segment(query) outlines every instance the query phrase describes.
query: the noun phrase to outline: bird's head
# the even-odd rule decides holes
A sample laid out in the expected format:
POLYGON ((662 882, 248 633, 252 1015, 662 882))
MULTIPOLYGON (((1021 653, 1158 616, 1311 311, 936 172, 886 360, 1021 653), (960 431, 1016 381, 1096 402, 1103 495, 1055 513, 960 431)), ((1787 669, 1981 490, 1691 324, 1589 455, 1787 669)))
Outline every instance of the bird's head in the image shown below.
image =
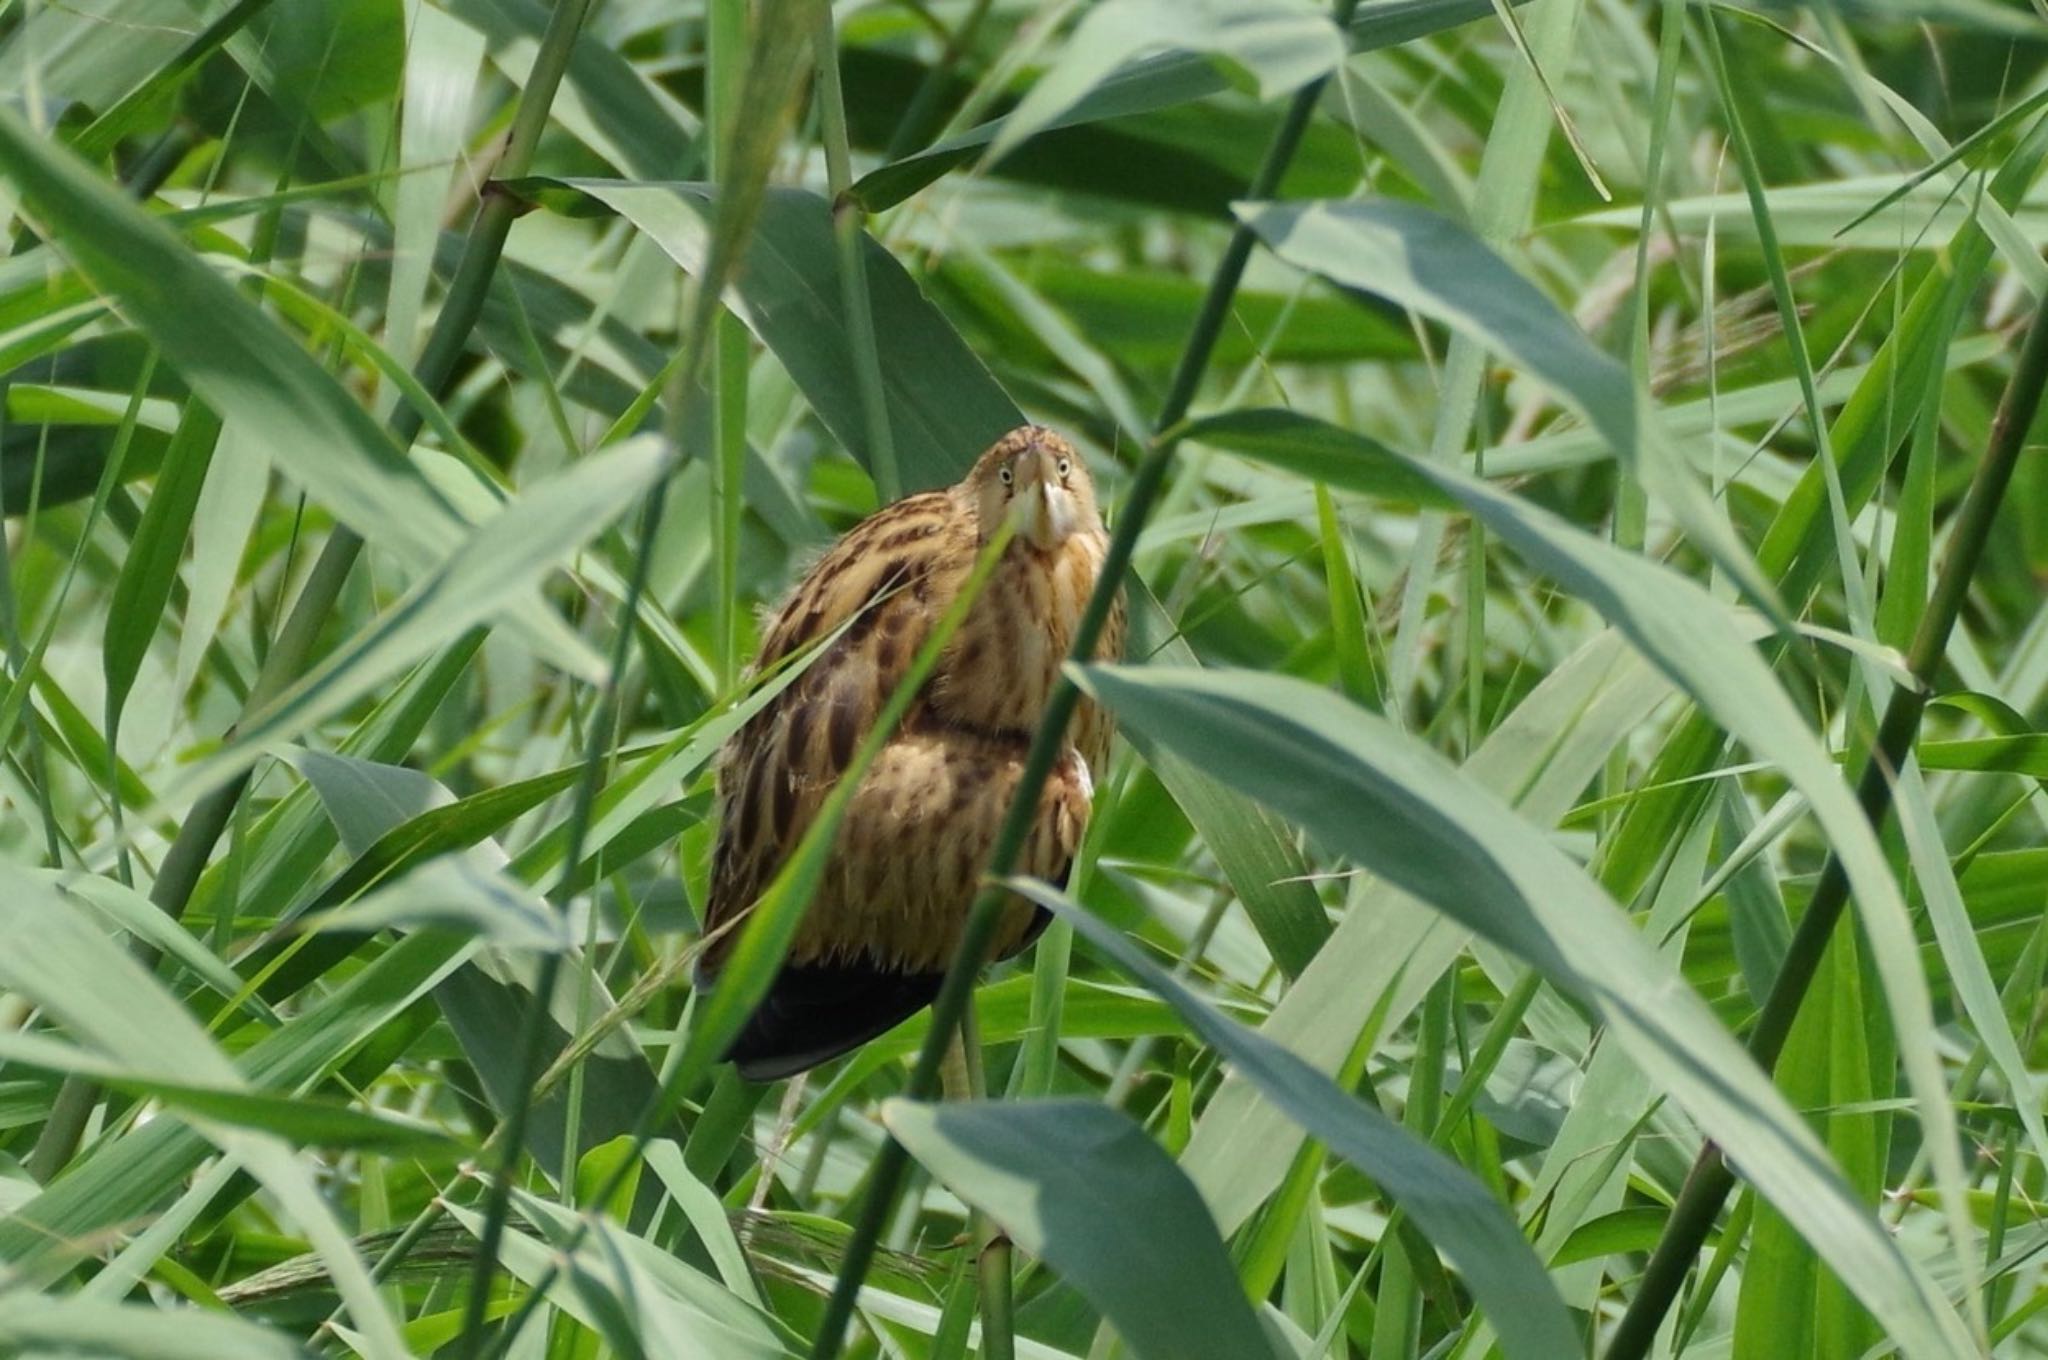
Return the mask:
POLYGON ((1046 552, 1060 547, 1071 536, 1100 524, 1092 478, 1080 454, 1064 437, 1042 426, 1028 425, 1011 430, 982 454, 963 484, 976 512, 984 541, 1008 516, 1015 525, 1019 538, 1046 552))

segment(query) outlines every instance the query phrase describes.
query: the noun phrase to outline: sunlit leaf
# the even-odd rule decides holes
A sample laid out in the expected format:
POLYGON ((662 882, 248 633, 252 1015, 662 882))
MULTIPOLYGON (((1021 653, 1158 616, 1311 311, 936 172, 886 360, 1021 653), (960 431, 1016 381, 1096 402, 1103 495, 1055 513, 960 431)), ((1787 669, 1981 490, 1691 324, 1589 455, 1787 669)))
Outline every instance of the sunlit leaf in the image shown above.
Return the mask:
POLYGON ((1193 1187, 1152 1138, 1125 1116, 1098 1103, 1083 1101, 921 1104, 898 1100, 885 1105, 882 1117, 892 1133, 957 1195, 991 1215, 1021 1249, 1050 1263, 1112 1323, 1135 1354, 1148 1360, 1249 1360, 1274 1354, 1238 1284, 1226 1250, 1193 1187))

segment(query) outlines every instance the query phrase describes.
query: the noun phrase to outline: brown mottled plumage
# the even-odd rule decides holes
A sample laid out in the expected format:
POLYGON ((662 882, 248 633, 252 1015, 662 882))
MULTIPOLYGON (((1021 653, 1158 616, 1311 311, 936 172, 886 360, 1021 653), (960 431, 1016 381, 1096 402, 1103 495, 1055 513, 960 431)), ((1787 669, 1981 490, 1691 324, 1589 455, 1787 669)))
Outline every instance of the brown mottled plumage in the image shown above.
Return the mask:
MULTIPOLYGON (((936 621, 964 583, 985 540, 1010 515, 1019 531, 905 719, 869 771, 847 812, 821 883, 778 980, 729 1054, 751 1079, 772 1079, 806 1069, 877 1035, 930 1002, 956 945, 1030 744, 1108 547, 1088 469, 1067 440, 1040 426, 1012 430, 983 454, 960 484, 893 503, 861 522, 821 558, 768 623, 755 670, 765 670, 851 621, 846 631, 729 742, 720 760, 722 809, 706 915, 707 931, 725 926, 749 908, 792 852, 936 621)), ((1093 778, 1107 757, 1112 729, 1105 713, 1084 699, 1068 732, 1070 745, 1052 772, 1017 868, 1040 878, 1063 881, 1088 816, 1093 778)), ((996 957, 1013 955, 1033 938, 1044 916, 1021 897, 1010 900, 997 935, 996 957)), ((1101 659, 1121 655, 1125 610, 1120 596, 1096 651, 1101 659)), ((713 980, 732 939, 730 931, 708 950, 699 980, 713 980)))

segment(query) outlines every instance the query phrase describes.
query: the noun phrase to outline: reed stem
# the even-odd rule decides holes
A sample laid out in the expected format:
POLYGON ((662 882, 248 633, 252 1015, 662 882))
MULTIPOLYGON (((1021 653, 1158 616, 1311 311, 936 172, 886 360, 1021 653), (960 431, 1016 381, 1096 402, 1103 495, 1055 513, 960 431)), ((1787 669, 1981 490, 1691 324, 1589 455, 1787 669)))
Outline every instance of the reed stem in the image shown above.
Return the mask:
POLYGON ((838 51, 830 4, 817 5, 814 45, 832 221, 837 246, 843 317, 861 399, 869 466, 881 504, 892 503, 904 494, 887 406, 877 339, 864 262, 865 235, 862 208, 849 192, 852 182, 849 136, 838 65, 838 51))
MULTIPOLYGON (((1872 826, 1880 829, 1890 814, 1897 772, 1913 750, 1925 704, 1938 675, 1953 630, 2048 381, 2048 299, 2034 314, 1999 407, 1986 456, 1976 470, 1952 528, 1949 551, 1907 657, 1915 685, 1894 690, 1859 778, 1858 799, 1872 826)), ((1628 1308, 1609 1343, 1605 1360, 1643 1360, 1736 1180, 1717 1145, 1709 1142, 1698 1155, 1628 1308)), ((1847 877, 1839 857, 1831 852, 1748 1041, 1749 1052, 1766 1071, 1773 1070, 1849 897, 1847 877)))
MULTIPOLYGON (((1239 223, 1219 261, 1156 423, 1153 442, 1134 476, 1093 593, 1075 632, 1069 658, 1080 663, 1091 662, 1107 616, 1122 585, 1137 539, 1149 517, 1177 442, 1176 429, 1186 416, 1210 360, 1256 239, 1249 227, 1239 223)), ((991 856, 986 886, 971 906, 960 943, 932 1009, 931 1024, 904 1094, 910 1099, 930 1099, 946 1045, 967 1006, 977 974, 987 958, 1007 890, 994 886, 1011 873, 1079 697, 1072 678, 1063 677, 1050 697, 991 856)), ((893 1215, 907 1169, 908 1153, 891 1137, 878 1154, 830 1301, 813 1342, 810 1360, 836 1360, 844 1344, 846 1328, 884 1226, 893 1215)), ((1271 198, 1295 154, 1326 82, 1326 77, 1302 87, 1292 100, 1246 196, 1255 200, 1271 198)), ((1357 0, 1338 0, 1336 23, 1347 25, 1357 0)))

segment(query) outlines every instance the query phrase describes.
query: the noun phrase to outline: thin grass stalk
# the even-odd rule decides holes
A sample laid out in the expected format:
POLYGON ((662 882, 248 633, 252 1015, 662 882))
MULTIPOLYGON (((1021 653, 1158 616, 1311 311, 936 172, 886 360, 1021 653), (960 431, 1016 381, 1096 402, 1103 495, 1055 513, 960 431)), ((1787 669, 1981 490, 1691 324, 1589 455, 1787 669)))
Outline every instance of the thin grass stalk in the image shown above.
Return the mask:
MULTIPOLYGON (((1192 405, 1256 240, 1249 226, 1237 226, 1216 269, 1157 421, 1153 444, 1137 470, 1111 540, 1098 580, 1074 636, 1069 658, 1084 663, 1091 660, 1112 602, 1121 588, 1138 537, 1148 519, 1177 442, 1177 430, 1192 405)), ((947 1039, 968 1003, 976 975, 987 956, 1006 890, 993 885, 1011 873, 1079 696, 1071 677, 1063 676, 1052 692, 991 855, 987 886, 971 906, 962 937, 932 1009, 930 1026, 904 1094, 910 1099, 930 1099, 947 1039)), ((810 1360, 836 1360, 881 1232, 893 1214, 910 1159, 902 1144, 892 1137, 882 1144, 830 1299, 813 1342, 810 1360)), ((1296 152, 1327 80, 1324 76, 1297 91, 1246 195, 1253 200, 1271 198, 1296 152)), ((1339 0, 1335 18, 1340 27, 1348 22, 1358 0, 1339 0)))
MULTIPOLYGON (((57 830, 46 792, 48 784, 39 715, 25 698, 20 708, 24 716, 24 744, 27 755, 25 777, 43 806, 46 857, 52 869, 60 865, 57 830)), ((20 636, 17 601, 13 581, 13 555, 6 551, 5 535, 0 533, 0 650, 4 650, 7 676, 26 676, 27 660, 20 636)), ((28 508, 33 515, 39 495, 43 453, 39 447, 37 477, 28 508)), ((5 385, 0 383, 0 403, 6 398, 5 385)), ((0 498, 0 514, 5 512, 4 498, 0 498)), ((26 531, 21 541, 29 541, 26 531)), ((0 741, 0 751, 7 745, 0 741)))
MULTIPOLYGON (((1655 214, 1661 198, 1664 159, 1685 19, 1684 0, 1662 0, 1651 128, 1644 175, 1644 190, 1634 262, 1634 295, 1627 338, 1630 369, 1640 389, 1648 392, 1650 376, 1649 295, 1649 251, 1655 214)), ((1618 471, 1612 534, 1617 545, 1640 553, 1645 546, 1647 527, 1647 496, 1636 479, 1618 471)), ((1611 799, 1623 796, 1628 788, 1627 754, 1618 748, 1610 757, 1603 773, 1603 794, 1611 799)), ((1603 842, 1618 818, 1613 814, 1602 814, 1603 842)), ((1476 522, 1471 526, 1475 535, 1484 531, 1476 522)), ((1711 321, 1711 306, 1706 309, 1708 325, 1711 321)))
MULTIPOLYGON (((32 646, 24 650, 12 580, 12 563, 0 560, 0 641, 4 641, 7 684, 0 706, 0 751, 10 747, 15 724, 22 725, 26 780, 35 796, 44 838, 44 855, 49 868, 62 868, 64 839, 59 826, 52 790, 46 745, 39 716, 34 710, 31 692, 62 612, 62 601, 110 492, 116 484, 156 362, 156 352, 151 350, 124 414, 58 596, 58 605, 32 646)), ((113 740, 109 739, 110 762, 117 762, 113 740)), ((4 557, 4 541, 0 541, 0 557, 4 557)), ((112 800, 118 810, 118 789, 112 800)), ((32 492, 30 511, 36 508, 32 492)))
MULTIPOLYGON (((1852 536, 1847 532, 1850 511, 1800 314, 1771 213, 1757 154, 1721 42, 1719 21, 1710 14, 1702 26, 1704 51, 1716 83, 1729 128, 1730 142, 1748 199, 1769 286, 1780 317, 1785 342, 1816 444, 1815 461, 1822 470, 1828 506, 1837 529, 1833 539, 1851 628, 1868 641, 1874 612, 1852 536)), ((1793 659, 1803 661, 1808 653, 1793 651, 1793 659)))
MULTIPOLYGON (((1464 683, 1464 751, 1468 755, 1477 749, 1485 734, 1486 595, 1488 581, 1486 528, 1476 517, 1469 525, 1466 537, 1461 608, 1464 683)), ((1491 441, 1482 401, 1474 459, 1473 476, 1484 478, 1485 452, 1491 441)))
MULTIPOLYGON (((970 1234, 976 1250, 976 1279, 981 1330, 979 1353, 981 1360, 1014 1360, 1016 1348, 1013 1300, 1014 1278, 1011 1243, 1001 1228, 985 1211, 970 1210, 970 1234)), ((963 1011, 958 1031, 958 1052, 964 1072, 964 1098, 978 1100, 987 1096, 986 1073, 975 1008, 971 1005, 963 1011)))
MULTIPOLYGON (((568 1065, 558 1195, 563 1208, 574 1209, 576 1200, 577 1169, 586 1150, 581 1141, 589 1067, 580 1060, 568 1065)), ((586 929, 578 947, 574 1015, 565 1035, 563 1049, 567 1049, 578 1036, 591 1032, 595 990, 600 984, 598 958, 598 929, 600 914, 593 910, 586 918, 586 929)), ((614 697, 605 706, 613 719, 602 739, 607 754, 619 749, 619 716, 628 705, 614 697)), ((604 879, 602 851, 592 859, 591 889, 594 896, 604 879)), ((630 685, 617 670, 607 676, 606 695, 615 695, 619 687, 630 685)), ((550 1061, 530 1089, 529 1099, 538 1100, 540 1082, 554 1062, 550 1061)), ((595 766, 587 765, 588 777, 595 786, 595 766)), ((575 871, 570 867, 564 869, 565 879, 575 871)), ((564 926, 568 922, 564 894, 564 926)), ((665 501, 665 487, 656 493, 665 501)), ((642 549, 651 555, 651 545, 642 549)))
POLYGON ((2015 1172, 2018 1154, 2018 1128, 2008 1126, 2004 1132, 1993 1161, 1997 1169, 1993 1194, 1993 1203, 1985 1243, 1985 1273, 1991 1279, 1987 1291, 1987 1318, 1994 1323, 2002 1316, 2009 1302, 2014 1281, 2011 1274, 1998 1274, 1995 1269, 2004 1252, 2007 1229, 2010 1219, 2015 1172))
POLYGON ((1466 1118, 1520 1027, 1522 1020, 1542 987, 1542 975, 1532 968, 1525 971, 1505 996, 1491 1019, 1478 1047, 1466 1060, 1459 1083, 1443 1106, 1429 1135, 1431 1145, 1448 1150, 1459 1126, 1466 1118))
MULTIPOLYGON (((1073 931, 1070 921, 1054 920, 1036 943, 1026 1032, 1005 1093, 1012 1098, 1038 1098, 1050 1095, 1059 1061, 1066 986, 1071 966, 1073 931)), ((1078 898, 1092 879, 1101 849, 1117 822, 1116 812, 1130 786, 1132 771, 1127 764, 1120 776, 1107 782, 1107 792, 1098 802, 1103 811, 1091 817, 1075 859, 1069 869, 1068 891, 1078 898)))
MULTIPOLYGON (((541 956, 519 1039, 519 1063, 510 1106, 502 1120, 498 1163, 487 1193, 479 1250, 475 1255, 458 1354, 473 1360, 483 1339, 486 1309, 509 1211, 512 1182, 526 1150, 526 1132, 533 1104, 533 1088, 541 1073, 552 1002, 565 951, 552 949, 541 956)), ((667 472, 656 481, 643 510, 634 567, 622 605, 606 676, 586 730, 582 769, 576 785, 565 837, 565 855, 553 901, 564 914, 575 895, 575 884, 592 818, 620 683, 629 662, 639 604, 647 589, 657 536, 664 516, 672 475, 667 472)), ((563 1165, 564 1180, 573 1180, 573 1165, 563 1165)), ((687 384, 694 366, 686 365, 680 376, 687 384)), ((680 400, 670 409, 681 412, 680 400)))
POLYGON ((1754 1191, 1747 1190, 1738 1196, 1722 1230, 1721 1239, 1702 1276, 1696 1285, 1673 1333, 1672 1355, 1682 1355, 1691 1337, 1705 1320, 1720 1283, 1735 1263, 1748 1234, 1756 1211, 1757 1199, 1754 1191))
MULTIPOLYGON (((274 0, 243 0, 208 24, 176 55, 79 132, 71 145, 84 158, 96 160, 110 153, 139 117, 270 7, 274 0)), ((191 132, 175 124, 148 153, 143 163, 146 168, 132 185, 137 197, 146 198, 177 163, 192 145, 191 132)))
MULTIPOLYGON (((1173 963, 1170 975, 1177 981, 1187 979, 1205 955, 1234 899, 1230 893, 1219 888, 1214 891, 1210 901, 1173 963)), ((1103 1103, 1120 1108, 1128 1101, 1145 1066, 1149 1061, 1160 1036, 1146 1034, 1135 1037, 1125 1048, 1102 1095, 1103 1103)))
MULTIPOLYGON (((121 479, 122 469, 133 441, 143 403, 159 359, 154 346, 147 353, 125 408, 55 596, 55 606, 29 649, 23 650, 10 577, 4 591, 0 591, 0 628, 4 628, 10 681, 0 702, 0 750, 10 745, 14 726, 31 709, 31 692, 64 611, 63 607, 96 527, 121 479)), ((39 724, 30 721, 24 729, 30 776, 43 824, 46 857, 50 868, 62 867, 62 837, 51 792, 48 762, 39 724)), ((107 741, 112 761, 115 734, 110 730, 107 741)))
MULTIPOLYGON (((1319 1191, 1327 1152, 1324 1144, 1311 1136, 1302 1142, 1277 1189, 1267 1199, 1241 1252, 1237 1253, 1239 1277, 1248 1298, 1256 1303, 1268 1300, 1285 1271, 1290 1246, 1311 1196, 1319 1191)), ((1382 1233, 1383 1242, 1391 1235, 1382 1233)))
MULTIPOLYGON (((982 1360, 1014 1360, 1015 1346, 1012 1300, 1013 1281, 1008 1241, 986 1213, 970 1206, 968 1213, 968 1236, 974 1252, 974 1290, 981 1331, 978 1352, 982 1360)), ((978 1100, 986 1096, 985 1071, 973 1006, 963 1012, 960 1024, 955 1028, 940 1069, 941 1097, 950 1102, 978 1100)))
MULTIPOLYGON (((1873 826, 1881 828, 1890 813, 1896 772, 1911 754, 1927 698, 1937 677, 1953 630, 2048 382, 2048 299, 2035 312, 1998 410, 1987 454, 1975 472, 1952 528, 1949 551, 1907 658, 1916 685, 1894 690, 1858 782, 1858 800, 1873 826)), ((1710 1142, 1697 1157, 1634 1296, 1606 1351, 1606 1360, 1642 1360, 1736 1181, 1718 1147, 1710 1142)), ((1847 879, 1839 857, 1830 853, 1808 908, 1798 925, 1748 1043, 1749 1052, 1767 1072, 1773 1069, 1849 897, 1847 879)))
POLYGON ((1009 1238, 986 1220, 976 1235, 978 1250, 976 1265, 979 1278, 981 1327, 979 1353, 981 1360, 1014 1360, 1016 1352, 1013 1294, 1013 1247, 1009 1238))
POLYGON ((744 666, 741 625, 745 610, 740 595, 740 544, 744 515, 744 472, 747 448, 747 418, 750 356, 748 334, 742 321, 722 308, 714 323, 712 357, 713 500, 716 507, 717 583, 718 599, 714 609, 716 673, 719 686, 726 690, 735 684, 744 666))
POLYGON ((1027 1014, 1027 1030, 1009 1088, 1011 1096, 1036 1099, 1050 1093, 1058 1062, 1065 987, 1069 976, 1073 938, 1070 924, 1055 920, 1037 942, 1033 963, 1032 986, 1027 1014))
MULTIPOLYGON (((1553 125, 1562 127, 1569 142, 1573 135, 1542 73, 1545 64, 1564 65, 1583 10, 1582 0, 1558 0, 1540 8, 1528 33, 1515 23, 1509 30, 1518 58, 1504 83, 1481 156, 1469 209, 1476 232, 1490 247, 1499 248, 1525 234, 1533 218, 1539 175, 1553 125)), ((1429 726, 1417 685, 1422 669, 1422 642, 1427 606, 1440 574, 1454 561, 1446 551, 1453 523, 1443 511, 1425 510, 1418 518, 1404 573, 1389 596, 1398 599, 1385 666, 1384 705, 1399 724, 1421 730, 1429 726)), ((1427 456, 1438 462, 1455 463, 1470 441, 1477 412, 1484 408, 1489 387, 1484 347, 1477 340, 1458 334, 1429 368, 1438 393, 1427 456)), ((1511 10, 1496 1, 1494 8, 1507 26, 1511 10)))
MULTIPOLYGON (((536 1085, 542 1074, 551 1003, 562 966, 562 952, 554 950, 541 957, 523 1023, 512 1100, 500 1123, 497 1166, 488 1186, 479 1243, 466 1300, 458 1354, 468 1360, 479 1356, 516 1173, 524 1154, 536 1085)), ((667 471, 650 491, 637 531, 637 553, 618 618, 608 669, 585 734, 582 763, 565 832, 565 854, 553 901, 564 914, 573 900, 618 701, 618 688, 630 662, 635 620, 646 592, 673 476, 667 471)), ((669 371, 667 424, 670 447, 679 445, 697 375, 705 362, 726 356, 721 326, 732 321, 719 304, 722 277, 736 250, 732 221, 720 220, 711 258, 686 306, 685 331, 679 360, 669 371)), ((712 91, 715 109, 711 163, 721 184, 733 173, 746 52, 744 9, 727 0, 712 11, 716 43, 712 91)), ((722 423, 730 414, 723 380, 717 391, 720 549, 737 560, 737 524, 724 533, 728 519, 737 521, 739 460, 726 458, 725 445, 734 439, 744 454, 744 340, 736 369, 720 379, 736 377, 741 389, 735 429, 722 423)), ((615 1171, 593 1202, 607 1204, 621 1178, 615 1171)), ((526 1314, 524 1307, 502 1334, 516 1337, 526 1314)), ((730 635, 719 647, 723 664, 732 664, 730 635)), ((574 1166, 565 1162, 562 1171, 565 1188, 573 1186, 574 1166)), ((525 1302, 544 1297, 547 1290, 536 1288, 525 1302)), ((734 628, 729 601, 725 627, 734 628)), ((721 219, 734 215, 726 202, 721 219)))
MULTIPOLYGON (((121 800, 118 791, 118 740, 120 717, 125 708, 127 692, 117 693, 109 687, 104 728, 109 759, 111 827, 117 850, 117 867, 121 883, 133 887, 129 842, 123 824, 121 800)), ((272 261, 282 222, 282 206, 274 206, 260 216, 254 227, 247 263, 259 271, 272 261)), ((238 15, 244 24, 268 4, 270 0, 248 0, 220 22, 224 25, 238 15)), ((263 295, 265 274, 256 271, 242 281, 252 297, 260 303, 263 295)), ((148 946, 139 946, 136 953, 147 961, 154 961, 154 952, 144 953, 148 946)), ((217 37, 223 44, 238 28, 229 27, 217 37)), ((215 414, 213 440, 217 443, 220 433, 219 417, 215 414)), ((137 187, 138 198, 146 199, 157 186, 144 190, 137 187)), ((246 711, 249 695, 242 696, 246 711)), ((213 182, 209 179, 208 192, 210 197, 213 182)), ((166 177, 172 167, 163 168, 166 177)))
MULTIPOLYGON (((1327 1151, 1319 1141, 1310 1137, 1300 1144, 1279 1189, 1268 1199, 1242 1251, 1236 1254, 1248 1298, 1256 1302, 1268 1298, 1283 1270, 1293 1220, 1305 1195, 1317 1184, 1327 1151)), ((1378 1044, 1394 994, 1392 987, 1383 991, 1333 1078, 1340 1090, 1359 1092, 1365 1099, 1378 1103, 1365 1069, 1378 1044)), ((1376 1269, 1404 1216, 1399 1206, 1382 1194, 1388 1215, 1386 1228, 1369 1253, 1361 1273, 1376 1269)))
POLYGON ((934 127, 934 116, 947 81, 973 41, 990 7, 990 0, 975 0, 974 6, 950 35, 937 61, 926 71, 884 151, 884 161, 894 161, 924 145, 934 127))
MULTIPOLYGON (((1402 1234, 1386 1246, 1375 1305, 1371 1353, 1404 1356, 1418 1354, 1425 1303, 1422 1276, 1429 1263, 1426 1251, 1414 1251, 1411 1234, 1402 1234)), ((1446 972, 1430 990, 1420 1014, 1420 1024, 1402 1122, 1415 1136, 1427 1139, 1438 1126, 1442 1109, 1442 1078, 1449 1033, 1455 972, 1446 972)))
MULTIPOLYGON (((1657 216, 1662 207, 1666 157, 1676 85, 1684 37, 1685 10, 1681 0, 1660 0, 1656 75, 1653 90, 1650 132, 1644 170, 1644 188, 1633 267, 1634 285, 1628 341, 1628 355, 1633 376, 1647 389, 1651 376, 1649 252, 1657 216)), ((1623 545, 1640 548, 1640 540, 1623 545)))
MULTIPOLYGON (((482 310, 499 259, 521 205, 509 196, 487 192, 478 211, 434 327, 413 371, 421 386, 438 398, 449 382, 482 310)), ((352 530, 340 526, 328 538, 258 674, 241 711, 244 719, 260 710, 305 670, 318 636, 332 612, 364 541, 352 530)), ((591 0, 562 0, 553 11, 517 109, 498 168, 504 178, 526 175, 591 0)), ((149 899, 172 920, 181 918, 213 849, 225 831, 251 775, 243 773, 196 801, 165 856, 149 899)), ((71 1161, 98 1093, 92 1084, 70 1078, 32 1154, 46 1179, 71 1161), (91 1096, 64 1098, 75 1085, 91 1096)), ((409 448, 425 417, 410 403, 401 403, 388 424, 394 443, 409 448)))
MULTIPOLYGON (((739 557, 744 505, 743 481, 746 450, 749 362, 747 332, 740 321, 721 306, 716 317, 712 362, 713 492, 717 575, 714 611, 716 675, 720 686, 730 688, 741 670, 739 557)), ((713 183, 724 183, 729 173, 725 149, 739 113, 748 48, 745 0, 718 0, 708 7, 706 113, 707 164, 713 183)))
MULTIPOLYGON (((669 386, 669 439, 678 444, 698 373, 711 352, 723 288, 737 267, 757 213, 774 144, 781 135, 794 84, 803 74, 796 46, 789 40, 787 6, 762 15, 759 43, 751 50, 735 116, 725 128, 717 163, 725 166, 710 249, 688 299, 681 352, 663 371, 669 386)), ((501 1126, 500 1166, 490 1188, 478 1265, 466 1305, 461 1354, 478 1356, 491 1276, 509 1205, 512 1175, 523 1149, 524 1122, 538 1075, 547 1004, 560 966, 559 954, 544 959, 527 1016, 514 1106, 501 1126)), ((590 1202, 599 1206, 610 1203, 658 1127, 673 1113, 683 1091, 704 1068, 689 1045, 676 1044, 635 1124, 629 1153, 617 1160, 590 1202)), ((642 521, 634 572, 615 637, 613 662, 600 704, 608 705, 624 666, 671 478, 665 474, 650 496, 642 521)), ((568 901, 595 799, 595 778, 606 721, 594 722, 567 839, 568 849, 557 898, 568 901)), ((582 1218, 499 1331, 499 1341, 486 1354, 502 1354, 548 1294, 562 1263, 582 1243, 590 1218, 582 1218)), ((891 729, 909 703, 903 694, 883 716, 891 729)), ((930 669, 938 640, 912 666, 930 669)))
POLYGON ((870 465, 880 503, 892 503, 904 494, 886 402, 864 260, 863 212, 850 192, 852 182, 849 140, 831 5, 816 6, 814 45, 832 221, 838 250, 842 308, 860 394, 870 465))
POLYGON ((1346 695, 1359 704, 1371 705, 1377 688, 1373 678, 1360 593, 1334 500, 1326 484, 1318 482, 1315 487, 1320 547, 1338 681, 1346 695))

